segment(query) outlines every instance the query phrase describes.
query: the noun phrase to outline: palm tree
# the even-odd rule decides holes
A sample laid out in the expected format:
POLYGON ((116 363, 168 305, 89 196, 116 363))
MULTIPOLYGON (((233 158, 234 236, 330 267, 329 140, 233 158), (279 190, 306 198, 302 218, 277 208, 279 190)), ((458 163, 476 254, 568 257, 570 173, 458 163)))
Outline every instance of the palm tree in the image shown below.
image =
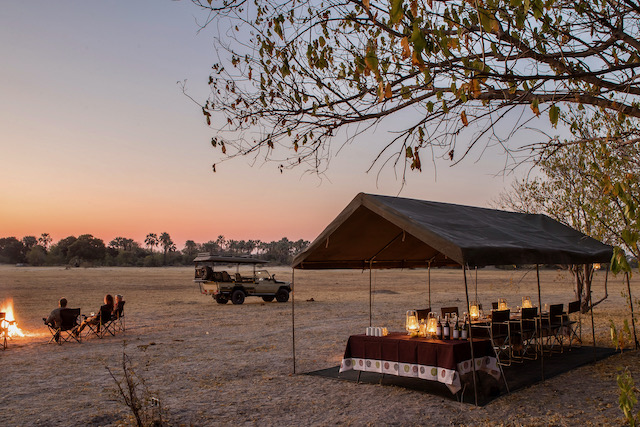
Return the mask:
POLYGON ((193 256, 197 251, 197 244, 192 240, 187 240, 184 246, 183 253, 189 257, 193 257, 193 256))
POLYGON ((163 248, 163 264, 166 264, 166 261, 167 253, 176 250, 176 246, 167 232, 164 232, 160 234, 159 240, 163 248))
POLYGON ((52 242, 52 239, 49 233, 42 233, 40 237, 38 239, 39 244, 44 248, 45 253, 47 253, 49 247, 52 242))
POLYGON ((145 243, 152 253, 154 247, 158 246, 159 242, 157 234, 153 233, 149 233, 146 237, 145 239, 145 243))

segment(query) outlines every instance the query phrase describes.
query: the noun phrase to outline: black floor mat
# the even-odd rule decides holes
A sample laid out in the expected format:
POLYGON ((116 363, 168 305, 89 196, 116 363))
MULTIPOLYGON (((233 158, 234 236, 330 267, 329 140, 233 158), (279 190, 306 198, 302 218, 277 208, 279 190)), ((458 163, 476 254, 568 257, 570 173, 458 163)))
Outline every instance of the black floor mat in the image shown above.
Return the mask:
MULTIPOLYGON (((614 349, 598 347, 583 347, 562 353, 545 356, 543 360, 532 360, 503 367, 511 393, 542 381, 542 373, 544 367, 544 378, 547 379, 569 371, 589 363, 606 358, 616 353, 614 349)), ((469 387, 457 396, 452 394, 444 384, 432 381, 366 372, 361 372, 359 382, 367 384, 379 384, 406 388, 423 392, 454 400, 461 400, 466 403, 475 404, 475 397, 473 388, 469 387)), ((498 383, 489 377, 481 375, 478 380, 480 392, 478 398, 478 404, 483 405, 500 396, 506 394, 506 388, 503 381, 498 383)), ((306 373, 306 374, 354 382, 358 380, 358 372, 353 370, 339 374, 339 366, 323 369, 306 373)))

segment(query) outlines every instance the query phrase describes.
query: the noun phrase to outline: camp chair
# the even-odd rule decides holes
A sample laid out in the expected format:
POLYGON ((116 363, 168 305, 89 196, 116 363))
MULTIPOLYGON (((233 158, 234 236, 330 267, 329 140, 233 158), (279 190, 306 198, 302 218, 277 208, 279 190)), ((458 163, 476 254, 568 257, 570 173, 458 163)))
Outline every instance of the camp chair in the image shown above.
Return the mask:
POLYGON ((48 343, 55 342, 59 344, 63 342, 68 342, 72 339, 79 343, 81 338, 73 332, 78 325, 78 320, 80 317, 81 308, 77 308, 73 309, 69 308, 65 308, 60 310, 60 315, 62 320, 61 325, 57 327, 45 322, 52 336, 48 343))
POLYGON ((426 308, 428 309, 418 309, 416 310, 418 319, 418 321, 423 320, 427 320, 428 318, 429 313, 431 312, 431 308, 426 308))
POLYGON ((563 331, 568 338, 568 346, 570 350, 573 347, 579 347, 582 345, 581 334, 580 302, 578 299, 577 301, 569 302, 568 306, 567 313, 562 316, 562 323, 563 331), (578 320, 573 320, 577 317, 578 320), (572 344, 576 342, 575 346, 572 344))
POLYGON ((87 323, 88 332, 87 332, 86 336, 93 334, 95 334, 98 338, 102 338, 108 333, 115 337, 115 326, 113 323, 114 319, 112 315, 111 311, 105 310, 101 309, 97 316, 98 316, 98 323, 94 324, 87 323))
POLYGON ((525 359, 534 360, 538 358, 537 348, 539 335, 538 332, 538 307, 533 307, 531 308, 522 308, 521 311, 520 321, 515 326, 514 337, 517 338, 518 343, 521 347, 519 350, 520 354, 516 356, 514 351, 513 359, 525 359))
POLYGON ((0 337, 2 340, 2 348, 4 351, 7 347, 8 325, 7 321, 5 320, 6 316, 6 313, 2 312, 0 312, 0 337))
POLYGON ((458 316, 458 308, 457 306, 455 307, 445 307, 441 308, 441 314, 442 318, 445 318, 448 314, 449 318, 453 317, 451 315, 455 313, 456 316, 458 316))
POLYGON ((547 350, 550 353, 556 352, 557 353, 563 351, 563 341, 562 337, 563 321, 563 304, 555 304, 550 306, 549 307, 549 312, 543 315, 541 320, 540 331, 541 338, 544 338, 547 350), (559 350, 554 349, 559 345, 559 350))
POLYGON ((113 318, 113 322, 115 327, 115 332, 124 332, 126 328, 125 322, 124 311, 124 306, 127 301, 120 301, 114 312, 113 318))

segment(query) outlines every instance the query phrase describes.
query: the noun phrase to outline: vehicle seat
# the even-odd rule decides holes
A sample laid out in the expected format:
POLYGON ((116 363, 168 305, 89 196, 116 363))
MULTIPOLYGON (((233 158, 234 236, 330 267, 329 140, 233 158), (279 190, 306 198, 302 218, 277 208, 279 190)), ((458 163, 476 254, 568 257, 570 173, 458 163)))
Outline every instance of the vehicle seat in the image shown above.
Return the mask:
POLYGON ((222 281, 225 282, 232 282, 232 280, 228 272, 226 271, 222 271, 222 281))

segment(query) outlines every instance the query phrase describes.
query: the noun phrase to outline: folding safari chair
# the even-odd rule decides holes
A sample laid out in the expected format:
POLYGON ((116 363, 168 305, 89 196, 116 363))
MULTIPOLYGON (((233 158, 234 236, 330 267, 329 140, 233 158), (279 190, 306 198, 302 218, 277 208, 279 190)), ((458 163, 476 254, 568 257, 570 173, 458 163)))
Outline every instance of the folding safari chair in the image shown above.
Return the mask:
POLYGON ((102 306, 101 309, 97 316, 99 321, 95 324, 87 323, 88 331, 86 336, 93 334, 95 334, 98 338, 102 338, 108 333, 113 336, 115 336, 115 331, 114 318, 111 312, 102 309, 102 306))
POLYGON ((52 336, 48 343, 55 342, 59 344, 63 342, 70 342, 72 339, 79 343, 81 338, 75 334, 75 329, 78 325, 81 309, 77 308, 73 309, 69 308, 61 309, 60 314, 62 321, 61 325, 57 327, 45 322, 52 336))
POLYGON ((540 326, 540 332, 541 338, 544 338, 543 345, 543 350, 545 350, 544 346, 546 346, 546 350, 548 353, 561 352, 563 351, 563 341, 562 337, 563 323, 563 304, 554 304, 549 306, 549 312, 542 315, 542 323, 540 326))
POLYGON ((112 318, 112 322, 114 326, 115 332, 124 332, 126 328, 125 322, 124 311, 124 306, 127 301, 119 301, 118 305, 114 311, 114 314, 112 318))
POLYGON ((6 317, 6 313, 2 312, 0 312, 0 339, 2 339, 2 350, 5 350, 7 347, 8 327, 8 323, 5 319, 6 317))
POLYGON ((521 346, 520 352, 517 356, 513 355, 514 360, 521 359, 525 359, 534 360, 538 358, 538 353, 537 351, 539 335, 538 328, 538 310, 537 306, 532 308, 522 308, 519 323, 515 323, 515 330, 514 335, 519 339, 519 343, 521 346))
POLYGON ((578 347, 582 346, 581 333, 580 301, 578 299, 577 301, 569 302, 567 311, 562 318, 562 325, 565 333, 568 337, 568 346, 570 350, 573 347, 578 347), (577 321, 571 318, 577 316, 577 321), (574 341, 577 345, 573 346, 574 341))

